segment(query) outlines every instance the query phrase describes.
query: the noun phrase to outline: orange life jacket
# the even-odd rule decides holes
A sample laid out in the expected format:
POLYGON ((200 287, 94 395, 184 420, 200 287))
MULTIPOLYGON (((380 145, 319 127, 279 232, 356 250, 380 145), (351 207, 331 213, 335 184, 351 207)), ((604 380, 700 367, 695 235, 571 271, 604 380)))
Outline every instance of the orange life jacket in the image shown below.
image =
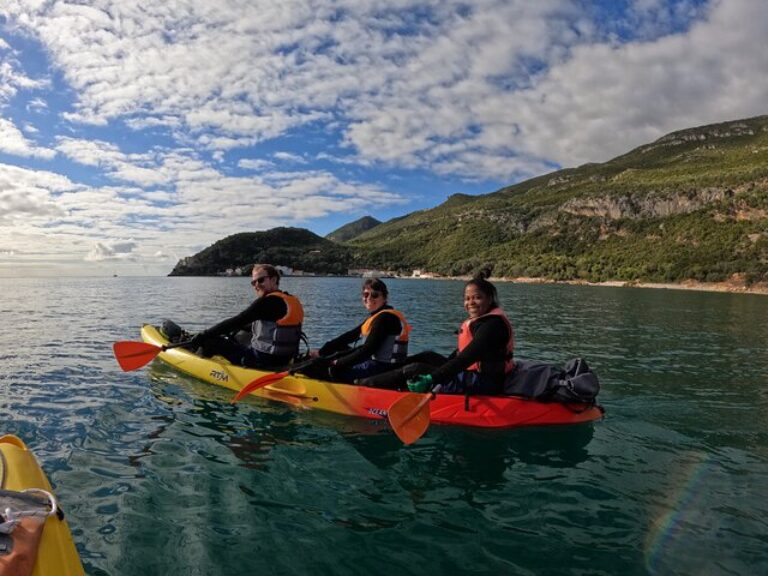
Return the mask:
POLYGON ((403 313, 392 308, 386 308, 374 314, 365 321, 361 327, 361 335, 367 338, 370 333, 373 322, 379 315, 387 313, 393 314, 399 319, 401 326, 401 331, 399 335, 392 335, 388 336, 384 343, 379 349, 375 351, 372 357, 375 360, 382 362, 396 363, 405 361, 408 353, 408 344, 411 327, 407 322, 403 313))
MULTIPOLYGON (((471 329, 471 325, 478 320, 490 316, 497 316, 503 319, 509 330, 509 337, 506 346, 506 350, 505 357, 497 359, 504 362, 504 373, 509 374, 514 369, 515 365, 513 360, 514 344, 514 331, 511 323, 506 315, 500 307, 496 307, 485 314, 476 318, 467 319, 462 324, 458 333, 458 351, 460 352, 466 348, 473 340, 473 335, 471 329)), ((480 362, 476 362, 467 368, 467 370, 474 371, 481 371, 480 362)))
POLYGON ((278 297, 286 303, 287 311, 285 315, 276 321, 257 320, 252 323, 252 332, 251 347, 260 352, 276 356, 290 358, 294 357, 298 352, 301 338, 304 315, 303 307, 298 299, 294 296, 282 291, 274 291, 263 297, 278 297))

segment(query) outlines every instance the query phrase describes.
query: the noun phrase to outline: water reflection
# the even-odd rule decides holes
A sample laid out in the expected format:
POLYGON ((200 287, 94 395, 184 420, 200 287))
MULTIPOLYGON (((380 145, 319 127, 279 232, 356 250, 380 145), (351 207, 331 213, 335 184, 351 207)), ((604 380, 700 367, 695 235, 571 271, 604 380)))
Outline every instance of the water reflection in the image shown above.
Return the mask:
POLYGON ((460 483, 467 487, 487 488, 506 484, 509 480, 506 476, 507 471, 518 463, 556 468, 572 467, 590 457, 587 448, 595 432, 592 423, 567 427, 490 430, 467 428, 432 427, 418 445, 406 447, 392 434, 363 435, 359 434, 349 434, 344 437, 365 459, 384 470, 406 462, 413 472, 413 477, 434 478, 436 482, 460 483))
MULTIPOLYGON (((414 447, 405 447, 384 420, 368 420, 312 411, 302 412, 281 404, 261 401, 253 408, 229 405, 229 393, 182 375, 156 362, 150 369, 153 396, 175 410, 191 398, 192 408, 180 408, 196 415, 195 425, 209 429, 218 442, 227 446, 246 468, 265 470, 269 469, 270 453, 277 445, 309 444, 328 441, 328 435, 340 436, 366 460, 384 471, 404 462, 427 470, 436 477, 452 481, 460 477, 463 482, 480 486, 502 485, 507 482, 505 472, 517 463, 556 468, 572 467, 588 458, 588 446, 595 432, 592 424, 557 427, 544 427, 492 430, 432 425, 423 439, 414 447), (182 386, 189 393, 180 394, 182 386)), ((200 431, 186 430, 192 435, 201 435, 200 431)))

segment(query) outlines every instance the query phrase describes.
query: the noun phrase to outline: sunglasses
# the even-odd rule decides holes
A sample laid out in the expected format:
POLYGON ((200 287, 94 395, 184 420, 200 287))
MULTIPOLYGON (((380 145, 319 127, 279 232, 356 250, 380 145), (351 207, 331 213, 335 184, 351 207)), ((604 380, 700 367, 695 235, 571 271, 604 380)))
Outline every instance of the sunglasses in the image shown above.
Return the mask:
POLYGON ((368 299, 366 298, 375 299, 381 297, 381 293, 377 291, 363 291, 362 294, 363 299, 368 299))
POLYGON ((251 285, 254 287, 263 284, 266 280, 266 279, 270 277, 270 276, 266 276, 257 277, 251 281, 251 285))

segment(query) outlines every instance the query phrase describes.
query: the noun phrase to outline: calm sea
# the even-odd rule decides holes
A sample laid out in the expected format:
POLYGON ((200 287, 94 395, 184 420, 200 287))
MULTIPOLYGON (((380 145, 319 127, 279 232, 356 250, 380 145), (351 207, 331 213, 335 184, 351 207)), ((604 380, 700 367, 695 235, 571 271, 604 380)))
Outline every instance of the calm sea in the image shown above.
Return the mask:
MULTIPOLYGON (((140 324, 170 318, 192 330, 204 328, 248 305, 252 294, 245 278, 112 278, 0 279, 0 432, 19 434, 35 451, 62 500, 87 572, 92 575, 135 576, 290 574, 337 575, 447 574, 578 575, 768 575, 768 297, 623 288, 499 284, 501 300, 516 325, 519 357, 559 362, 582 355, 601 377, 605 420, 575 427, 487 432, 433 425, 416 445, 404 448, 385 424, 329 415, 256 400, 229 405, 230 393, 178 374, 157 363, 136 372, 122 373, 112 357, 113 341, 138 338, 140 324)), ((391 280, 391 302, 405 311, 414 326, 412 349, 452 350, 455 326, 462 318, 460 281, 391 280)), ((305 301, 310 341, 315 347, 363 318, 358 279, 286 278, 283 285, 305 301)))

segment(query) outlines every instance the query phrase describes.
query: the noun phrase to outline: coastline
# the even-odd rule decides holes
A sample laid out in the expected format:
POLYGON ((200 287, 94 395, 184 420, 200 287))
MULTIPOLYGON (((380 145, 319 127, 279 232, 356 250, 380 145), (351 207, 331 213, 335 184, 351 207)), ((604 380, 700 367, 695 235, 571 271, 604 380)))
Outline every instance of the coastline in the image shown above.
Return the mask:
MULTIPOLYGON (((493 282, 503 282, 533 284, 561 284, 606 287, 624 287, 654 289, 679 290, 692 290, 697 291, 742 294, 768 295, 768 282, 756 283, 748 286, 742 279, 734 279, 723 282, 711 283, 689 280, 679 283, 661 283, 630 281, 615 281, 591 282, 584 280, 555 280, 537 277, 492 277, 488 278, 493 282)), ((425 279, 438 279, 469 281, 471 276, 414 277, 400 277, 402 278, 425 279)))
POLYGON ((590 282, 583 280, 558 281, 541 278, 519 277, 515 278, 504 277, 500 278, 491 278, 491 280, 501 282, 514 282, 536 284, 562 284, 596 286, 615 287, 623 287, 676 290, 687 290, 728 293, 768 295, 768 283, 758 283, 748 286, 742 281, 735 280, 715 283, 709 283, 689 280, 679 283, 660 283, 629 281, 618 281, 590 282))

